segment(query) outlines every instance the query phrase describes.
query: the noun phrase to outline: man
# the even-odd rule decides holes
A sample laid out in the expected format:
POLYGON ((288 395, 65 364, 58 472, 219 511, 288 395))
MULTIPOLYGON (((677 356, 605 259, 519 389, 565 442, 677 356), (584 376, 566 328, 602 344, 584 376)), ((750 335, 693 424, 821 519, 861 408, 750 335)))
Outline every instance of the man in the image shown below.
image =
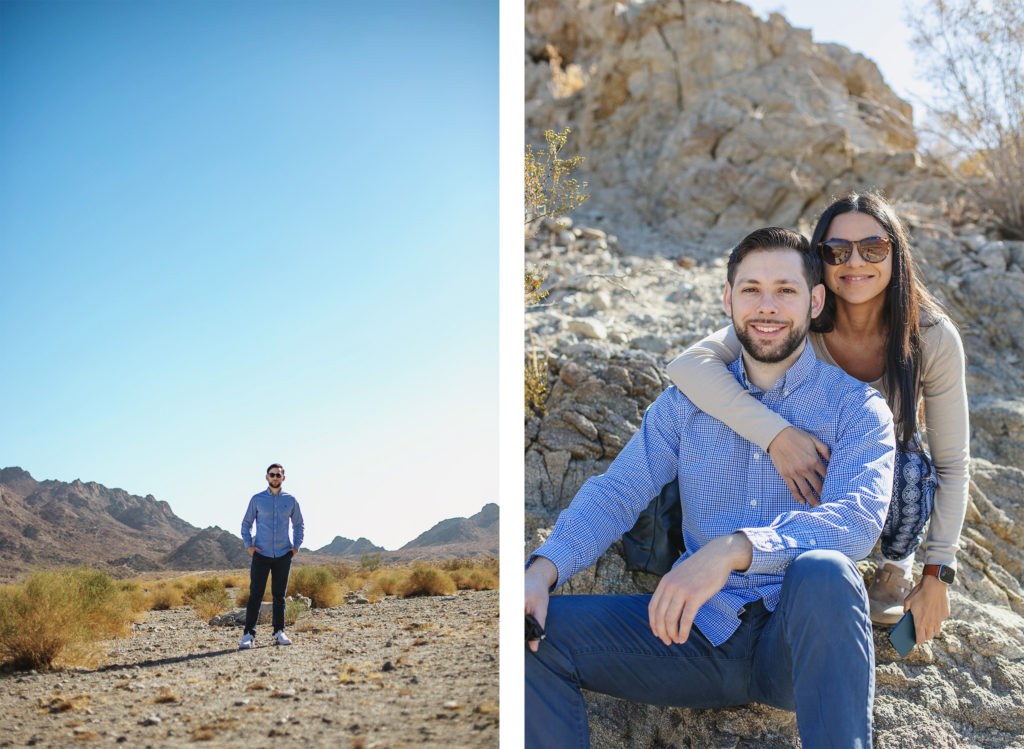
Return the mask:
POLYGON ((238 649, 249 649, 254 646, 255 630, 266 585, 268 573, 271 577, 273 637, 276 645, 290 645, 291 641, 284 633, 285 598, 292 557, 298 553, 304 534, 304 525, 298 502, 291 494, 282 491, 281 486, 285 478, 285 472, 281 464, 275 463, 267 468, 268 489, 252 497, 242 521, 241 535, 252 558, 250 574, 250 586, 244 634, 238 649), (251 531, 254 520, 256 524, 256 536, 254 541, 251 531), (289 542, 289 521, 295 538, 289 542))
POLYGON ((804 747, 870 747, 874 673, 873 641, 864 584, 853 560, 866 556, 879 536, 887 511, 892 483, 895 442, 891 413, 878 393, 838 369, 817 361, 806 339, 809 323, 823 308, 822 264, 803 236, 784 228, 753 231, 731 252, 723 301, 743 346, 742 356, 729 368, 752 395, 831 447, 829 467, 817 506, 798 504, 762 450, 698 409, 673 386, 649 407, 637 432, 603 475, 589 479, 559 518, 549 539, 531 555, 526 573, 524 605, 546 631, 545 639, 530 641, 526 665, 526 743, 528 747, 588 746, 589 738, 583 688, 638 702, 683 707, 719 707, 757 702, 795 711, 804 747), (549 592, 592 563, 628 528, 665 483, 678 476, 686 552, 650 595, 553 596, 549 592))

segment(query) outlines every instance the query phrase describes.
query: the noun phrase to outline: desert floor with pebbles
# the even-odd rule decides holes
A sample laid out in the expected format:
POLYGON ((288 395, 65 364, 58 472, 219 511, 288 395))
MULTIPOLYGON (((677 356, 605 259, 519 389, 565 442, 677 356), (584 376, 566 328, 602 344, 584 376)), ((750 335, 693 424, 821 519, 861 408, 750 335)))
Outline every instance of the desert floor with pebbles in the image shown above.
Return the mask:
POLYGON ((122 744, 133 748, 193 745, 263 747, 306 746, 356 747, 494 747, 498 746, 499 592, 495 590, 403 599, 388 597, 374 603, 311 610, 287 630, 294 643, 286 648, 273 645, 269 626, 259 625, 255 649, 238 651, 242 628, 211 627, 188 608, 148 612, 130 637, 102 642, 100 667, 40 672, 7 672, 0 674, 0 747, 122 744))

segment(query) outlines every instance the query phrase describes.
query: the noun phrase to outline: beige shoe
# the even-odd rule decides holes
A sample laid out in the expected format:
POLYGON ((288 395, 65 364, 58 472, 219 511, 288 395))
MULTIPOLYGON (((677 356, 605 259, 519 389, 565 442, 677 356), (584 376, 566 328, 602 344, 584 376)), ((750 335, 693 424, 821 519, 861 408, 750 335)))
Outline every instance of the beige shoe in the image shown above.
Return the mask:
POLYGON ((883 567, 878 570, 874 580, 868 590, 868 595, 870 607, 870 617, 873 623, 880 624, 895 624, 902 618, 904 601, 912 588, 911 580, 905 577, 902 570, 890 563, 886 563, 883 567))

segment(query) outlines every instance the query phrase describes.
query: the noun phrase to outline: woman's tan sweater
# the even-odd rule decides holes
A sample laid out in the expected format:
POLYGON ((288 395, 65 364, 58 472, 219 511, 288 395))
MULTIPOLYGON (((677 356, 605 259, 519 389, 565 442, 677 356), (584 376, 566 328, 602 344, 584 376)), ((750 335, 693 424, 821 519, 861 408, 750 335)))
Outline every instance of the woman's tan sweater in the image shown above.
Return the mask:
MULTIPOLYGON (((924 402, 926 439, 938 476, 934 505, 922 549, 925 563, 956 566, 956 553, 968 499, 969 431, 965 375, 965 359, 961 340, 952 322, 943 315, 931 326, 922 326, 922 397, 924 402)), ((694 404, 767 452, 771 442, 790 423, 755 400, 725 368, 740 355, 741 345, 730 325, 692 345, 669 365, 667 370, 671 379, 694 404)), ((828 351, 823 336, 812 332, 809 336, 816 355, 821 361, 838 366, 828 351)), ((883 378, 869 384, 889 399, 883 378)))

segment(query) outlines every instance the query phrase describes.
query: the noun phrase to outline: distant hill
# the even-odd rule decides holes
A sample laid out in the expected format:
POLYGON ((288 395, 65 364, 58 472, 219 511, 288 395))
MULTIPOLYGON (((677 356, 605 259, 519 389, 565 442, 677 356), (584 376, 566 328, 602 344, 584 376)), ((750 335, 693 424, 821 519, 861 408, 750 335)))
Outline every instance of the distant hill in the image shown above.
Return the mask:
POLYGON ((333 541, 329 544, 316 550, 318 552, 327 553, 335 555, 360 555, 364 553, 368 553, 381 552, 385 551, 384 547, 377 546, 367 539, 362 537, 355 541, 341 536, 336 536, 333 541))
POLYGON ((250 563, 250 557, 240 537, 217 527, 211 527, 201 531, 161 559, 165 568, 179 570, 203 570, 248 567, 250 563))
POLYGON ((476 514, 468 518, 444 519, 387 557, 402 559, 460 557, 497 555, 499 551, 499 506, 494 503, 488 503, 476 514))

